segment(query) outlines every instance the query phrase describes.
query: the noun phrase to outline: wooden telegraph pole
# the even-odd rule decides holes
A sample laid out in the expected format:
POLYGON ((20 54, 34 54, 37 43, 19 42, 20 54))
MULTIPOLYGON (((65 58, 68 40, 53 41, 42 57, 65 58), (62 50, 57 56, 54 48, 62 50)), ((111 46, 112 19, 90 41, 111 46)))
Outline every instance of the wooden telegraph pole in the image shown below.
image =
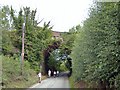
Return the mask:
POLYGON ((21 75, 23 75, 23 71, 24 63, 24 42, 25 30, 25 23, 23 23, 22 32, 22 48, 21 59, 22 59, 21 62, 21 75))

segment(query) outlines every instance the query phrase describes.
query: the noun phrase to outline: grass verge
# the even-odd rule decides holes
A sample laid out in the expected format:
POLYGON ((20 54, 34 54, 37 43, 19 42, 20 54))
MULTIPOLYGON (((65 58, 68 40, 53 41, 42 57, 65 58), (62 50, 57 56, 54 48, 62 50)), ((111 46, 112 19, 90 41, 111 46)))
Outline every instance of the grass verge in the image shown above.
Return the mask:
MULTIPOLYGON (((2 69, 2 81, 1 85, 2 83, 2 88, 27 88, 38 82, 38 77, 35 70, 30 68, 30 63, 28 61, 24 61, 24 66, 22 71, 21 70, 21 61, 20 63, 19 58, 10 57, 8 56, 0 55, 1 58, 2 56, 2 60, 1 59, 0 61, 2 61, 2 66, 3 66, 2 69), (22 74, 21 76, 21 71, 22 73, 22 74)), ((44 75, 42 79, 45 79, 45 77, 44 75)))
MULTIPOLYGON (((30 79, 26 80, 24 79, 15 81, 11 81, 11 82, 7 84, 7 87, 2 87, 5 88, 28 88, 37 83, 38 83, 38 77, 35 75, 30 77, 28 78, 30 79)), ((43 76, 42 79, 43 80, 47 78, 46 76, 43 76)))
POLYGON ((70 88, 74 88, 74 83, 72 75, 70 78, 69 76, 69 80, 70 88))

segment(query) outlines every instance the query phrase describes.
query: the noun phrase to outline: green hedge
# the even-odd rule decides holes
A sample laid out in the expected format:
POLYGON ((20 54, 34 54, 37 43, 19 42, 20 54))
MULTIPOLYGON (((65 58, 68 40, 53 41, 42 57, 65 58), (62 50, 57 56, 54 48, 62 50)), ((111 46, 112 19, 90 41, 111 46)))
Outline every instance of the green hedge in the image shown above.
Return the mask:
POLYGON ((75 81, 83 80, 89 83, 94 83, 98 85, 105 85, 105 87, 109 87, 111 88, 115 87, 119 90, 120 86, 120 44, 120 30, 119 26, 120 26, 118 22, 119 22, 120 17, 118 17, 119 15, 118 3, 95 3, 93 8, 90 9, 90 13, 89 17, 84 23, 84 25, 82 29, 78 35, 74 44, 75 45, 72 52, 71 56, 73 60, 72 64, 73 68, 73 73, 74 81, 75 81))

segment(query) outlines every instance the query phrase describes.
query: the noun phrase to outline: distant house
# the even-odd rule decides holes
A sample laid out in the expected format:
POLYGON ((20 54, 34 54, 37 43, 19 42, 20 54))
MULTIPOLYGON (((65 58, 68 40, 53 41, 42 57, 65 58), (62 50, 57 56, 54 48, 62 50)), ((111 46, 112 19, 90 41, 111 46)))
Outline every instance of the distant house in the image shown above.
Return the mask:
POLYGON ((56 39, 61 38, 61 33, 57 31, 52 31, 53 38, 54 38, 56 39))
POLYGON ((62 36, 61 38, 61 33, 63 32, 53 31, 52 32, 52 38, 55 39, 61 39, 63 42, 62 36))

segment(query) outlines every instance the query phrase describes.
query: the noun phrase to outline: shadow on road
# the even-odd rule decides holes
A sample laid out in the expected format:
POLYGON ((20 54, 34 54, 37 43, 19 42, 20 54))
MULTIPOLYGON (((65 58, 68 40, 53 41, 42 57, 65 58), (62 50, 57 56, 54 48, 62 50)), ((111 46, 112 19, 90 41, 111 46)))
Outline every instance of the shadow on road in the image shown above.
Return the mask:
POLYGON ((59 73, 58 77, 68 77, 69 73, 70 72, 63 72, 59 73))

